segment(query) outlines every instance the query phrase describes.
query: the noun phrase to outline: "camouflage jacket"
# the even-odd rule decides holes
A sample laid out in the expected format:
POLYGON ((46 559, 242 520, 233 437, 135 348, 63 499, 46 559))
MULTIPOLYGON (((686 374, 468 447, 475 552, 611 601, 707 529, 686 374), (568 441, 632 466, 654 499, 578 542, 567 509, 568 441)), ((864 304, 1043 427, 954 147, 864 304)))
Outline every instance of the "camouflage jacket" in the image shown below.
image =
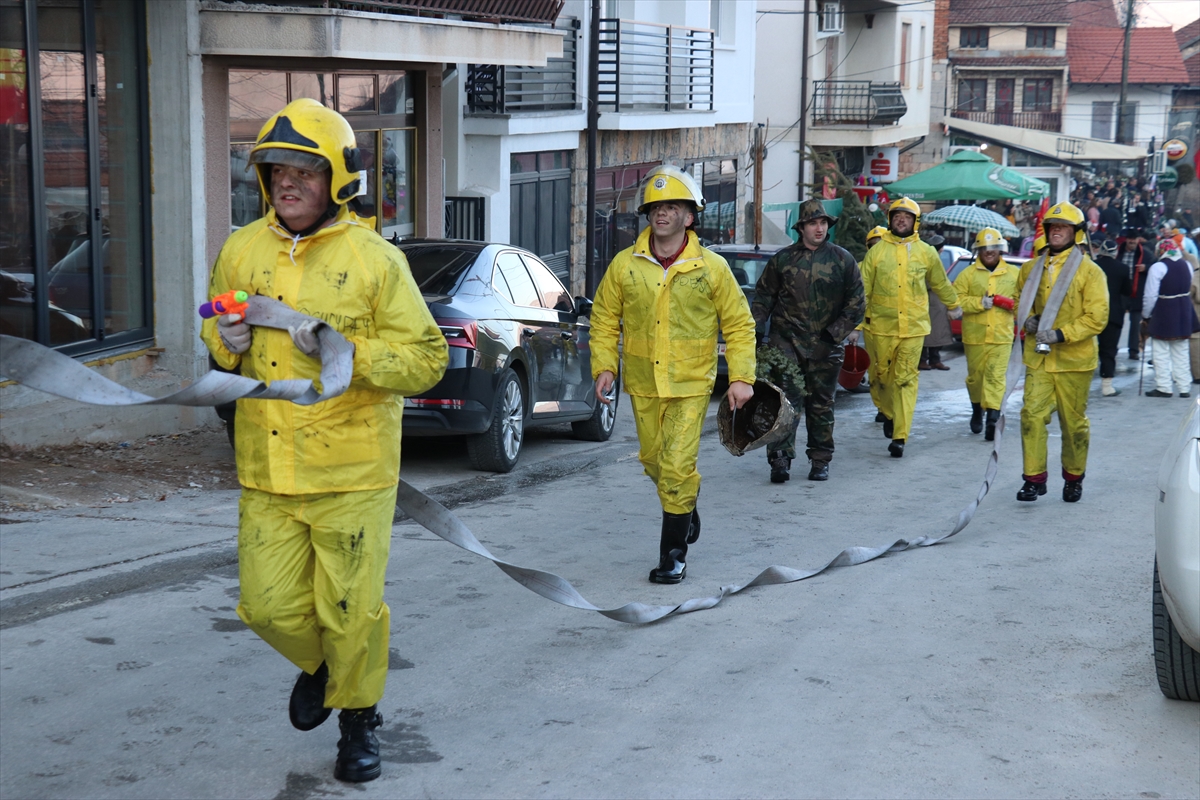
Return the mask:
POLYGON ((841 342, 863 319, 865 305, 863 285, 857 263, 847 250, 826 241, 813 252, 800 241, 776 253, 768 262, 756 285, 752 314, 760 327, 770 318, 769 343, 799 357, 821 359, 841 352, 841 342))

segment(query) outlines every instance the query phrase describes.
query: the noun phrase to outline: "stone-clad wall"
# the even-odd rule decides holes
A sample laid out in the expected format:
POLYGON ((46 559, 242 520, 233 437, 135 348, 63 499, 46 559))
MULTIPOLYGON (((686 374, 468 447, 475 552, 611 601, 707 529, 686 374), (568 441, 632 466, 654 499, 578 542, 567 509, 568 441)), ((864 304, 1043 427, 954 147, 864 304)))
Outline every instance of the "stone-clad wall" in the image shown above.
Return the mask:
MULTIPOLYGON (((749 164, 750 125, 741 123, 717 125, 713 127, 638 131, 599 131, 598 136, 598 170, 622 165, 659 162, 681 163, 698 160, 736 159, 738 167, 737 188, 737 209, 744 207, 746 190, 745 169, 749 164)), ((572 180, 571 269, 571 291, 573 295, 585 295, 586 275, 587 134, 581 131, 579 147, 575 155, 572 180)), ((744 237, 742 214, 738 214, 737 240, 741 241, 744 237)))

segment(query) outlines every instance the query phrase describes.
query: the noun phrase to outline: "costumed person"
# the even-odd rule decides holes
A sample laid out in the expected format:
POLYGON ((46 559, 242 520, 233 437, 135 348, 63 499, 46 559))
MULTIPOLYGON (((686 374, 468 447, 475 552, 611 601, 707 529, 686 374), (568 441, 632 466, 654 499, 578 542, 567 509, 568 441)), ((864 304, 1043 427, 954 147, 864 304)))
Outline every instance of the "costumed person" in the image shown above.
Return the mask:
POLYGON ((301 670, 292 691, 288 715, 296 729, 313 730, 338 708, 340 733, 334 776, 341 781, 364 782, 380 776, 377 704, 383 696, 388 669, 389 611, 383 597, 398 479, 403 398, 432 388, 445 372, 449 350, 412 277, 404 255, 375 232, 372 219, 360 219, 346 204, 360 192, 360 156, 352 129, 342 116, 310 99, 292 101, 264 125, 249 158, 271 207, 265 217, 235 231, 223 246, 211 275, 212 297, 232 290, 267 296, 319 319, 288 331, 250 326, 237 313, 206 320, 200 335, 220 367, 265 382, 287 379, 320 379, 318 330, 327 323, 354 345, 352 381, 344 394, 308 407, 272 400, 238 400, 235 431, 237 469, 242 491, 238 509, 239 617, 258 635, 301 670))
POLYGON ((889 207, 889 228, 878 245, 869 251, 860 266, 866 303, 863 324, 865 348, 870 358, 869 375, 872 399, 883 418, 884 436, 890 440, 888 450, 892 457, 902 458, 911 427, 918 387, 918 364, 925 337, 929 332, 928 292, 931 288, 947 307, 951 318, 961 318, 962 310, 936 250, 918 238, 920 208, 912 199, 899 198, 889 207))
POLYGON ((1127 229, 1123 243, 1119 241, 1119 251, 1118 260, 1122 262, 1129 272, 1131 280, 1131 294, 1122 298, 1123 318, 1126 312, 1129 318, 1129 330, 1127 336, 1127 352, 1129 360, 1138 360, 1140 356, 1140 325, 1146 277, 1145 273, 1153 259, 1151 253, 1145 243, 1145 232, 1140 228, 1127 229))
MULTIPOLYGON (((759 372, 781 388, 795 409, 803 408, 807 432, 807 456, 811 464, 808 480, 827 481, 834 450, 834 399, 844 355, 843 341, 848 335, 855 342, 864 307, 863 289, 858 266, 851 253, 828 240, 828 231, 838 220, 826 212, 820 199, 806 200, 800 207, 796 227, 801 240, 773 255, 757 281, 751 312, 757 324, 765 326, 769 319, 768 343, 759 356, 759 372), (803 382, 790 378, 791 368, 798 368, 803 382), (767 363, 782 358, 787 363, 767 363)), ((796 419, 783 438, 766 444, 772 482, 781 483, 789 479, 791 462, 795 457, 796 419)))
POLYGON ((674 585, 685 578, 687 549, 700 535, 700 517, 695 507, 702 477, 697 470, 699 439, 716 378, 718 328, 724 334, 731 406, 740 409, 753 395, 755 376, 755 327, 746 298, 724 258, 701 246, 693 227, 696 214, 704 209, 703 195, 691 176, 672 166, 655 167, 646 177, 638 213, 646 215, 649 225, 632 246, 615 255, 595 293, 591 325, 592 368, 597 399, 604 403, 618 371, 618 338, 623 333, 624 386, 631 399, 639 441, 639 458, 648 476, 654 481, 663 511, 658 566, 650 572, 649 581, 674 585))
MULTIPOLYGON (((924 339, 922 353, 918 366, 918 370, 935 370, 947 371, 951 369, 941 361, 941 348, 950 346, 954 342, 950 321, 946 307, 934 291, 928 290, 927 295, 930 332, 924 339)), ((944 249, 945 238, 935 233, 922 238, 925 242, 935 249, 944 270, 948 272, 950 265, 950 254, 944 249)))
POLYGON ((967 365, 966 384, 972 409, 969 427, 972 434, 978 434, 986 429, 985 440, 993 441, 1006 386, 1006 374, 1014 339, 1014 301, 1019 270, 1005 261, 1002 255, 1008 252, 1007 242, 995 228, 984 228, 977 234, 974 244, 976 259, 959 274, 953 284, 963 308, 962 337, 967 365))
POLYGON ((1034 294, 1026 317, 1023 361, 1026 367, 1023 408, 1021 414, 1024 484, 1017 494, 1019 501, 1033 501, 1046 493, 1048 425, 1052 414, 1057 413, 1062 433, 1061 463, 1064 482, 1062 495, 1065 502, 1076 502, 1081 498, 1090 438, 1090 426, 1086 411, 1091 378, 1098 364, 1097 336, 1109 322, 1108 286, 1103 272, 1086 253, 1085 219, 1081 211, 1069 202, 1053 205, 1043 220, 1046 245, 1037 257, 1022 264, 1017 285, 1018 295, 1034 294), (1062 296, 1057 309, 1047 307, 1049 300, 1062 296))
POLYGON ((1132 282, 1128 268, 1116 259, 1117 249, 1116 243, 1112 239, 1095 240, 1092 246, 1094 259, 1105 275, 1109 298, 1109 312, 1108 323, 1098 337, 1098 351, 1101 381, 1101 395, 1107 397, 1119 395, 1121 391, 1113 386, 1115 376, 1116 360, 1124 319, 1124 302, 1132 293, 1132 282))
POLYGON ((1182 397, 1189 397, 1192 379, 1188 341, 1193 334, 1200 330, 1200 323, 1189 296, 1194 272, 1174 238, 1164 238, 1156 246, 1157 259, 1148 269, 1142 313, 1143 333, 1150 338, 1156 388, 1146 392, 1147 397, 1173 397, 1172 381, 1182 397))

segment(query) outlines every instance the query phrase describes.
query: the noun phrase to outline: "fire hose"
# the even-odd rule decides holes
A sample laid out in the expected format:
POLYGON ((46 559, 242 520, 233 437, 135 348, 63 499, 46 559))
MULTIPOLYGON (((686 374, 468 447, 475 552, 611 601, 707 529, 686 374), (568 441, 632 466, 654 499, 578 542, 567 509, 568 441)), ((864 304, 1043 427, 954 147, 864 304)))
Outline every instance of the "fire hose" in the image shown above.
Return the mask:
MULTIPOLYGON (((693 598, 674 605, 649 605, 634 601, 615 608, 602 609, 589 602, 569 581, 551 572, 510 563, 493 555, 452 512, 401 479, 397 491, 397 507, 432 533, 454 545, 489 560, 512 579, 546 599, 568 607, 592 611, 619 622, 642 624, 686 613, 712 608, 728 597, 753 587, 786 584, 811 578, 833 568, 863 564, 888 554, 937 545, 966 529, 995 480, 1006 421, 1005 406, 1024 373, 1021 346, 1014 346, 1007 367, 1005 390, 983 480, 975 498, 961 510, 954 528, 944 534, 900 539, 875 547, 849 546, 821 566, 802 570, 773 564, 745 583, 721 586, 717 595, 693 598)), ((241 376, 211 371, 190 386, 158 399, 135 392, 103 377, 67 356, 28 340, 0 334, 0 369, 6 377, 29 387, 64 398, 104 406, 171 404, 191 406, 219 405, 243 398, 284 400, 307 405, 339 395, 348 387, 352 372, 353 346, 329 326, 323 324, 316 333, 321 347, 321 392, 307 380, 281 380, 266 384, 241 376)), ((282 329, 313 319, 267 297, 251 297, 245 319, 250 325, 282 329)), ((1076 250, 1056 280, 1040 319, 1040 328, 1050 329, 1081 259, 1076 250)), ((1023 293, 1017 313, 1017 328, 1023 328, 1037 289, 1023 293)), ((1039 287, 1046 259, 1044 254, 1038 258, 1025 285, 1039 287)))

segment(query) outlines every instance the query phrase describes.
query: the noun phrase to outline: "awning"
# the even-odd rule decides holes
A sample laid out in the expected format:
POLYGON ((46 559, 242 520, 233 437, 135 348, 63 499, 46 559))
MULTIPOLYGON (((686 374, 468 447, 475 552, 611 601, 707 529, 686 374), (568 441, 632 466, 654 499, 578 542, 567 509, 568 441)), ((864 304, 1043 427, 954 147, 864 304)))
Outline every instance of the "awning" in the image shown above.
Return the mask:
POLYGON ((1134 161, 1149 158, 1142 147, 1122 145, 1095 139, 1069 136, 1058 133, 977 122, 948 117, 943 121, 950 129, 988 142, 1018 150, 1072 166, 1083 166, 1092 161, 1134 161))

